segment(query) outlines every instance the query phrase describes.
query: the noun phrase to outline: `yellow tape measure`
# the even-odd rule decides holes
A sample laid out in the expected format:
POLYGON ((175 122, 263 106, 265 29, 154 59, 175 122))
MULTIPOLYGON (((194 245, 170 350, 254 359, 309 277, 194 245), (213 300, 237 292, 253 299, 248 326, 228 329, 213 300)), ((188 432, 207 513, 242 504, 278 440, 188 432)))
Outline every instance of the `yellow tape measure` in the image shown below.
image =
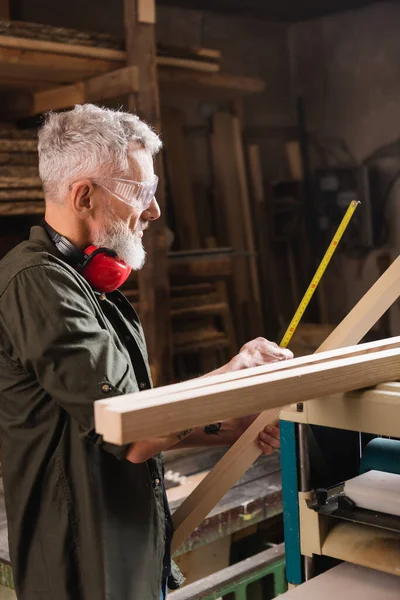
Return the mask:
POLYGON ((285 333, 280 344, 281 347, 287 347, 311 299, 329 263, 347 227, 357 207, 360 203, 357 201, 352 201, 349 206, 320 264, 317 269, 315 274, 296 311, 296 312, 285 333))

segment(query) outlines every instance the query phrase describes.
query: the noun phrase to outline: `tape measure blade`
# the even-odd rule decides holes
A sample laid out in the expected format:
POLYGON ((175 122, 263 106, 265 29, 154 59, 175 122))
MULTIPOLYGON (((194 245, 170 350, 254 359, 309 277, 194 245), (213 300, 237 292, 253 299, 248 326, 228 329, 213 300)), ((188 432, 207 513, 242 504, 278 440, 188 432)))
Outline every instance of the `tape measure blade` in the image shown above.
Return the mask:
POLYGON ((335 251, 354 213, 360 202, 354 200, 350 204, 337 229, 308 287, 280 343, 280 347, 287 347, 295 332, 297 327, 309 304, 335 251))

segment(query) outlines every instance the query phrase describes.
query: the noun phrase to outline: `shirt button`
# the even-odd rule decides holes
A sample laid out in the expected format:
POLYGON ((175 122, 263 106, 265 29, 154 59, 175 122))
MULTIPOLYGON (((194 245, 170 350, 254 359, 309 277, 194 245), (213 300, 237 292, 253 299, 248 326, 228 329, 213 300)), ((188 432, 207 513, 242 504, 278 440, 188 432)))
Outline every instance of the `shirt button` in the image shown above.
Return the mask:
POLYGON ((102 392, 107 393, 111 391, 112 391, 112 387, 108 384, 103 384, 101 387, 102 392))
POLYGON ((140 381, 139 386, 142 390, 147 388, 147 383, 145 382, 141 382, 140 381))
POLYGON ((160 484, 161 483, 159 478, 158 478, 154 480, 154 487, 158 487, 160 484))
POLYGON ((103 293, 101 293, 99 297, 100 300, 102 301, 106 300, 106 295, 103 293))

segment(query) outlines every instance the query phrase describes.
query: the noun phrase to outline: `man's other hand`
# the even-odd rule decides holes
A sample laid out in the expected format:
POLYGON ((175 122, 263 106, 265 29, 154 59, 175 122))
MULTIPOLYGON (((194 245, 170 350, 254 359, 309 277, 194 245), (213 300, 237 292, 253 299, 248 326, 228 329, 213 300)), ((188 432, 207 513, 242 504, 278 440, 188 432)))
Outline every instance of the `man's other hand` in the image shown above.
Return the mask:
POLYGON ((267 425, 263 431, 259 435, 258 440, 258 444, 261 450, 264 455, 272 455, 276 449, 280 449, 280 437, 279 422, 273 424, 267 425))

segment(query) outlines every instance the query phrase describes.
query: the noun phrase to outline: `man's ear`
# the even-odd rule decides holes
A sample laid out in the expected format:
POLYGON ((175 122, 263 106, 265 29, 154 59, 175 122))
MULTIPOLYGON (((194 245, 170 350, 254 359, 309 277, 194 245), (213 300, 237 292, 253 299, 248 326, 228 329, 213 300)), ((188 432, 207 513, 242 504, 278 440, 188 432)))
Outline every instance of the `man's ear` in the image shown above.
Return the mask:
POLYGON ((89 180, 83 180, 76 182, 71 186, 70 199, 72 209, 79 218, 84 219, 88 218, 92 212, 94 207, 93 195, 95 190, 93 183, 89 180))

